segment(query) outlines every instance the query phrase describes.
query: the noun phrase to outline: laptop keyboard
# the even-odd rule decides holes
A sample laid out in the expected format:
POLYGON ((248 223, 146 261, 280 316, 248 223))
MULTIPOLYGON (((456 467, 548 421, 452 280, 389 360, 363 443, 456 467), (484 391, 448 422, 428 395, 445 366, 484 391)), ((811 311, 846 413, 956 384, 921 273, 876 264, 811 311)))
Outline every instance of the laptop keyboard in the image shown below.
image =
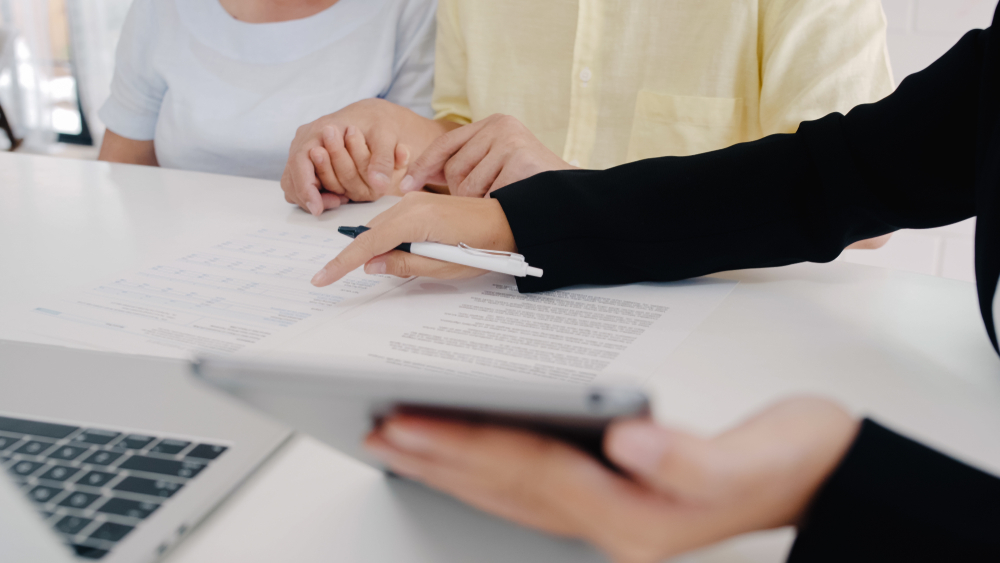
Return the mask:
POLYGON ((34 421, 0 416, 0 463, 18 482, 47 520, 66 540, 81 558, 99 560, 211 463, 227 450, 225 446, 155 436, 34 421))

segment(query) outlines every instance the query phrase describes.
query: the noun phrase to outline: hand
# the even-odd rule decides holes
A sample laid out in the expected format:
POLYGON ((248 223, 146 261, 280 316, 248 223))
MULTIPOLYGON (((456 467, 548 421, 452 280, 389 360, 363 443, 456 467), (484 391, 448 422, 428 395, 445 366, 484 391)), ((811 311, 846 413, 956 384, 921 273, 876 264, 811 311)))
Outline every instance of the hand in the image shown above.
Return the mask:
POLYGON ((846 249, 852 249, 873 250, 881 248, 888 242, 892 235, 892 233, 869 239, 858 241, 848 246, 846 249))
POLYGON ((373 188, 364 178, 372 169, 372 153, 362 132, 352 124, 342 133, 337 126, 324 126, 321 132, 323 144, 310 150, 309 157, 314 166, 315 172, 326 191, 342 191, 345 195, 339 196, 345 204, 347 200, 358 201, 374 201, 385 195, 400 195, 398 187, 406 171, 410 156, 408 146, 398 143, 394 150, 394 168, 386 190, 380 191, 373 188))
POLYGON ((350 199, 361 201, 376 199, 391 189, 392 176, 398 165, 402 145, 420 153, 435 138, 456 125, 433 121, 420 116, 410 110, 381 99, 367 99, 352 104, 339 111, 302 126, 297 131, 289 151, 289 156, 281 181, 286 200, 299 206, 317 216, 327 209, 335 208, 350 199), (348 148, 352 146, 352 138, 358 155, 368 154, 366 158, 359 158, 364 166, 354 163, 353 174, 345 168, 346 162, 338 150, 341 144, 348 148), (338 165, 347 170, 343 177, 330 173, 331 168, 339 173, 338 165), (349 126, 354 127, 361 137, 346 134, 349 126), (364 150, 357 144, 358 139, 365 144, 364 150), (331 150, 338 153, 335 159, 331 157, 331 150))
POLYGON ((516 247, 511 229, 499 202, 493 199, 471 199, 417 192, 407 195, 398 203, 369 222, 370 230, 362 234, 313 277, 312 284, 322 287, 335 282, 362 265, 368 274, 389 274, 402 277, 417 276, 429 276, 439 278, 465 278, 481 275, 485 271, 393 250, 400 243, 428 241, 451 245, 465 243, 476 248, 514 252, 516 247))
POLYGON ((569 169, 573 168, 547 148, 522 124, 512 116, 496 114, 485 119, 459 128, 438 137, 414 163, 399 187, 404 193, 421 189, 425 184, 447 185, 452 195, 472 197, 482 197, 495 190, 545 171, 569 169))
POLYGON ((859 423, 837 405, 823 399, 794 399, 777 404, 726 433, 707 439, 659 426, 647 419, 616 422, 605 436, 605 451, 611 460, 630 474, 631 479, 612 472, 590 457, 561 442, 516 430, 401 415, 390 419, 368 437, 364 446, 395 472, 452 495, 483 510, 545 532, 588 540, 618 562, 650 563, 745 532, 798 524, 814 496, 845 454, 857 433, 859 423))

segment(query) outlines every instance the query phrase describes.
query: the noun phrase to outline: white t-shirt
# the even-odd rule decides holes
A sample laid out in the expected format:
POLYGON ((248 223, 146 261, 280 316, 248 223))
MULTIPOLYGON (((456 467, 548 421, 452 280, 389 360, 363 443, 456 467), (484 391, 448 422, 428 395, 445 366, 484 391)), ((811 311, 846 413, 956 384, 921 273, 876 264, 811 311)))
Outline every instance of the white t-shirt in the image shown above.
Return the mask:
POLYGON ((111 132, 135 140, 154 140, 157 162, 165 167, 271 179, 280 179, 297 128, 357 101, 378 96, 431 118, 436 0, 342 0, 312 17, 278 23, 250 24, 236 20, 215 0, 134 0, 127 18, 116 53, 116 67, 109 98, 98 113, 111 132))

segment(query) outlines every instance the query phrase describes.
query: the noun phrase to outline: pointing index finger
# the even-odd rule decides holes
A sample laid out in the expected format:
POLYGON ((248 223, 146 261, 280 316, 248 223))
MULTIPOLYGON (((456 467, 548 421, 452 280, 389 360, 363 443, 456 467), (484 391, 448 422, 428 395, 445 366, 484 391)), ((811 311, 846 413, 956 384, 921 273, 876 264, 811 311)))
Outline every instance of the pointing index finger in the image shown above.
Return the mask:
POLYGON ((391 251, 403 242, 413 242, 406 238, 417 239, 405 223, 411 223, 398 217, 394 220, 386 220, 399 214, 397 207, 393 207, 377 217, 371 222, 372 228, 360 235, 313 277, 311 283, 318 287, 330 285, 366 263, 373 258, 391 251))

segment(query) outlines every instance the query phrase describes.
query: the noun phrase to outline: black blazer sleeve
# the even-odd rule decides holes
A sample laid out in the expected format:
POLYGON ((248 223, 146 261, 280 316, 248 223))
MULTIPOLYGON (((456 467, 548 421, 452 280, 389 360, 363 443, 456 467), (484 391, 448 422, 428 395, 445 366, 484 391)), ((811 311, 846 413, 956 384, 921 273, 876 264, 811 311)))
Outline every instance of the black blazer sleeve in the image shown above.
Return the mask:
MULTIPOLYGON (((607 170, 544 173, 492 193, 506 213, 519 249, 533 266, 545 268, 544 278, 519 278, 521 291, 540 291, 578 283, 611 284, 650 280, 676 280, 720 271, 833 260, 852 242, 906 228, 930 228, 977 216, 976 269, 981 311, 993 345, 997 346, 991 307, 1000 269, 1000 53, 988 30, 971 32, 931 67, 904 80, 896 92, 883 101, 802 124, 796 134, 775 136, 694 157, 652 159, 607 170)), ((814 501, 790 557, 794 563, 824 561, 1000 561, 1000 481, 870 423, 866 422, 850 451, 814 501)))
MULTIPOLYGON (((995 133, 1000 92, 996 87, 997 59, 988 31, 972 31, 931 67, 904 80, 896 92, 880 102, 857 107, 846 116, 835 114, 802 125, 796 134, 772 136, 703 155, 652 159, 601 171, 567 171, 543 173, 492 193, 504 209, 519 249, 532 265, 545 269, 544 278, 518 278, 519 289, 528 293, 581 283, 614 284, 653 280, 678 280, 726 270, 777 266, 806 261, 829 262, 851 243, 904 228, 929 228, 957 222, 977 214, 977 174, 992 166, 992 194, 996 189, 998 154, 995 133)), ((981 287, 992 295, 1000 265, 990 272, 980 272, 981 287)))
POLYGON ((789 557, 789 563, 804 563, 960 561, 966 563, 1000 561, 1000 479, 961 463, 866 420, 848 454, 817 496, 800 530, 789 557))

